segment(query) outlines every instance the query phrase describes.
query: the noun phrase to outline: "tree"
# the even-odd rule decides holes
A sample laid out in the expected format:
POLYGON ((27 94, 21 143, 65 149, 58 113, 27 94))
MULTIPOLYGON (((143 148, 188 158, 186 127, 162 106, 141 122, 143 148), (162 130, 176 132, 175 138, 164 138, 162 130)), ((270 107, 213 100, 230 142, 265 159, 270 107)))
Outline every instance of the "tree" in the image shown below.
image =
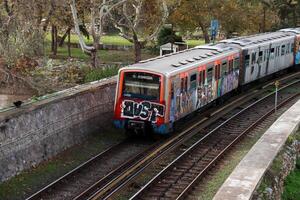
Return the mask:
POLYGON ((75 29, 75 31, 77 34, 79 38, 79 42, 81 47, 83 51, 84 52, 91 56, 92 63, 91 63, 93 67, 95 67, 99 66, 99 62, 100 62, 97 54, 99 47, 100 43, 100 39, 103 34, 103 28, 107 14, 113 9, 118 6, 122 5, 127 0, 104 0, 100 1, 94 0, 90 0, 90 17, 91 25, 90 32, 92 36, 93 40, 93 46, 90 46, 86 45, 82 35, 80 31, 80 25, 81 25, 78 18, 78 14, 75 2, 75 0, 71 0, 70 3, 75 29))
POLYGON ((5 59, 9 64, 13 64, 21 55, 28 56, 32 56, 41 55, 43 52, 43 30, 41 29, 42 19, 44 14, 48 7, 46 0, 39 0, 35 1, 33 0, 23 1, 5 0, 1 2, 0 13, 0 53, 5 59))
POLYGON ((158 45, 160 45, 160 46, 164 44, 169 43, 182 42, 182 37, 181 37, 177 35, 176 34, 173 30, 172 28, 171 28, 166 27, 162 28, 158 35, 157 40, 158 45))
POLYGON ((296 27, 297 25, 298 18, 297 13, 300 11, 299 6, 300 6, 297 0, 273 0, 274 2, 274 7, 277 8, 279 19, 280 17, 281 23, 280 21, 281 28, 286 27, 292 27, 292 26, 296 27))
POLYGON ((151 1, 143 0, 127 0, 121 7, 117 7, 110 12, 109 14, 116 28, 120 30, 120 35, 134 44, 135 62, 141 61, 141 50, 145 45, 149 41, 155 39, 160 29, 165 22, 169 15, 169 13, 166 0, 155 0, 151 1))
POLYGON ((209 43, 210 42, 209 33, 210 22, 213 17, 212 13, 214 13, 217 6, 216 5, 216 1, 212 0, 195 0, 192 2, 189 0, 182 0, 180 5, 174 12, 171 16, 170 19, 171 23, 176 25, 178 26, 183 30, 188 30, 192 31, 196 30, 196 28, 200 27, 202 31, 204 39, 205 39, 205 43, 209 43))

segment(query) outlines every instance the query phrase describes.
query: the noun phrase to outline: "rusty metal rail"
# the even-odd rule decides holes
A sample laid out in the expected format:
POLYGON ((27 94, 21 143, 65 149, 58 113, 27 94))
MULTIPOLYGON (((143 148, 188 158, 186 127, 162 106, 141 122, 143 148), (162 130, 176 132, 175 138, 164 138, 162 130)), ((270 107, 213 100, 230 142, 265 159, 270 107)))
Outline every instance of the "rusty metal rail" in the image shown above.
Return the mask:
MULTIPOLYGON (((199 181, 234 144, 253 128, 259 124, 274 111, 274 92, 260 99, 239 112, 221 124, 189 148, 147 183, 143 188, 134 195, 131 199, 156 199, 160 198, 169 199, 184 199, 193 186, 199 181)), ((299 80, 297 80, 281 89, 280 103, 279 106, 282 106, 299 95, 299 91, 295 93, 285 91, 290 87, 300 87, 299 80)))
MULTIPOLYGON (((220 115, 220 113, 232 107, 244 98, 249 97, 254 94, 246 94, 218 110, 214 112, 208 117, 204 117, 199 121, 188 128, 179 134, 175 135, 167 140, 160 143, 159 142, 151 146, 150 148, 146 148, 141 152, 121 163, 111 171, 111 169, 106 175, 91 182, 89 181, 85 181, 82 172, 84 169, 89 168, 93 170, 91 167, 92 163, 97 162, 96 160, 100 160, 103 159, 104 155, 109 156, 115 156, 115 152, 120 151, 126 151, 126 148, 131 149, 130 144, 126 147, 115 146, 89 160, 76 168, 57 180, 42 189, 28 198, 27 199, 68 199, 106 199, 111 197, 116 192, 123 188, 125 185, 138 175, 151 164, 170 152, 202 130, 203 126, 211 117, 220 115), (68 191, 62 191, 63 195, 55 196, 51 194, 56 192, 57 188, 59 190, 61 186, 70 185, 75 184, 71 182, 75 180, 77 176, 83 180, 84 185, 78 185, 70 189, 71 188, 64 189, 68 191), (67 197, 63 194, 67 193, 67 197)), ((298 75, 293 75, 286 78, 287 79, 298 75)), ((254 93, 258 91, 257 89, 254 93)), ((95 171, 98 170, 94 168, 95 171)))
MULTIPOLYGON (((26 200, 47 199, 73 199, 80 193, 95 182, 95 180, 99 180, 99 178, 110 172, 111 166, 119 166, 119 163, 125 163, 126 160, 135 159, 139 156, 138 152, 143 151, 151 144, 145 144, 135 145, 134 142, 127 140, 124 141, 110 147, 109 148, 93 157, 51 183, 47 185, 26 199, 26 200), (117 155, 120 154, 118 158, 113 158, 115 163, 110 165, 105 163, 108 159, 113 157, 117 155), (133 159, 129 152, 127 155, 122 152, 128 151, 128 148, 132 150, 131 154, 136 155, 133 159)), ((153 145, 148 148, 149 152, 150 151, 157 146, 153 145)), ((117 171, 113 171, 116 173, 109 173, 112 175, 116 175, 117 171)))

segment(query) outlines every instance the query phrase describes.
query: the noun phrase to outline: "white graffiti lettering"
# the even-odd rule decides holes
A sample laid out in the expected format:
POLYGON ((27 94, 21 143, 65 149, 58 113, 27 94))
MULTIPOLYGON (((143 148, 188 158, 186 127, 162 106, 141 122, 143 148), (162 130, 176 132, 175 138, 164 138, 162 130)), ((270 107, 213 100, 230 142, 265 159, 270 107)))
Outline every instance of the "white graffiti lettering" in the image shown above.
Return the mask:
POLYGON ((150 121, 154 124, 157 120, 157 117, 164 117, 165 110, 165 106, 161 104, 145 101, 139 103, 131 100, 124 100, 121 105, 121 117, 132 119, 134 119, 138 118, 142 120, 145 120, 150 121))

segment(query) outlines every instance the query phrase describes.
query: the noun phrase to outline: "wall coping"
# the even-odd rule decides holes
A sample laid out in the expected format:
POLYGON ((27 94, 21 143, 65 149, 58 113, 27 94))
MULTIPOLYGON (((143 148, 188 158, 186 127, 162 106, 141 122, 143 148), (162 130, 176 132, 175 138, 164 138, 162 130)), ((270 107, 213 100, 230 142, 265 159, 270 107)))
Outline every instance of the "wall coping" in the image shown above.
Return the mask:
POLYGON ((273 124, 264 134, 251 149, 234 170, 219 189, 215 196, 214 196, 213 200, 247 200, 251 199, 252 195, 262 179, 264 175, 267 170, 271 165, 278 153, 284 145, 286 141, 289 136, 297 131, 299 127, 300 123, 300 100, 299 100, 273 123, 273 124))
POLYGON ((72 98, 80 94, 84 94, 89 92, 93 92, 94 90, 116 84, 117 76, 113 76, 113 77, 103 79, 87 83, 70 88, 50 94, 45 95, 37 98, 39 99, 34 101, 32 100, 28 100, 23 103, 20 108, 17 108, 13 106, 8 107, 1 109, 0 110, 0 124, 2 121, 6 121, 12 118, 41 108, 47 105, 59 102, 60 101, 72 98))

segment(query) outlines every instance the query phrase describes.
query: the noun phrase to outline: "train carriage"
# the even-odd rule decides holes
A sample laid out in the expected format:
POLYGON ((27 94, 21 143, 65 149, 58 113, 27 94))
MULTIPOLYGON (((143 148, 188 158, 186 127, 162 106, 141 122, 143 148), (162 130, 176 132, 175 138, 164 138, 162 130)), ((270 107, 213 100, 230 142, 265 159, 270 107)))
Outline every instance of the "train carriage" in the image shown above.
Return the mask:
POLYGON ((278 32, 266 33, 262 34, 244 37, 225 40, 220 42, 229 46, 235 47, 240 49, 242 54, 241 73, 240 85, 248 84, 249 83, 294 65, 294 51, 295 35, 288 32, 282 32, 278 32))
POLYGON ((161 134, 166 134, 171 132, 176 121, 201 108, 230 92, 238 88, 274 73, 292 66, 300 64, 300 28, 294 28, 290 29, 282 29, 280 31, 224 40, 216 44, 200 46, 187 50, 139 62, 119 70, 119 76, 116 93, 114 122, 116 127, 138 133, 153 132, 161 134))
POLYGON ((299 65, 300 63, 300 28, 290 28, 286 29, 283 29, 278 32, 283 32, 290 33, 294 35, 295 35, 295 39, 294 52, 294 63, 295 65, 299 65))
POLYGON ((239 67, 239 50, 221 45, 210 45, 206 46, 201 46, 181 52, 151 59, 120 69, 115 104, 115 113, 114 122, 117 127, 136 132, 144 132, 151 129, 156 133, 165 134, 170 132, 173 128, 174 122, 180 119, 238 87, 239 67))

